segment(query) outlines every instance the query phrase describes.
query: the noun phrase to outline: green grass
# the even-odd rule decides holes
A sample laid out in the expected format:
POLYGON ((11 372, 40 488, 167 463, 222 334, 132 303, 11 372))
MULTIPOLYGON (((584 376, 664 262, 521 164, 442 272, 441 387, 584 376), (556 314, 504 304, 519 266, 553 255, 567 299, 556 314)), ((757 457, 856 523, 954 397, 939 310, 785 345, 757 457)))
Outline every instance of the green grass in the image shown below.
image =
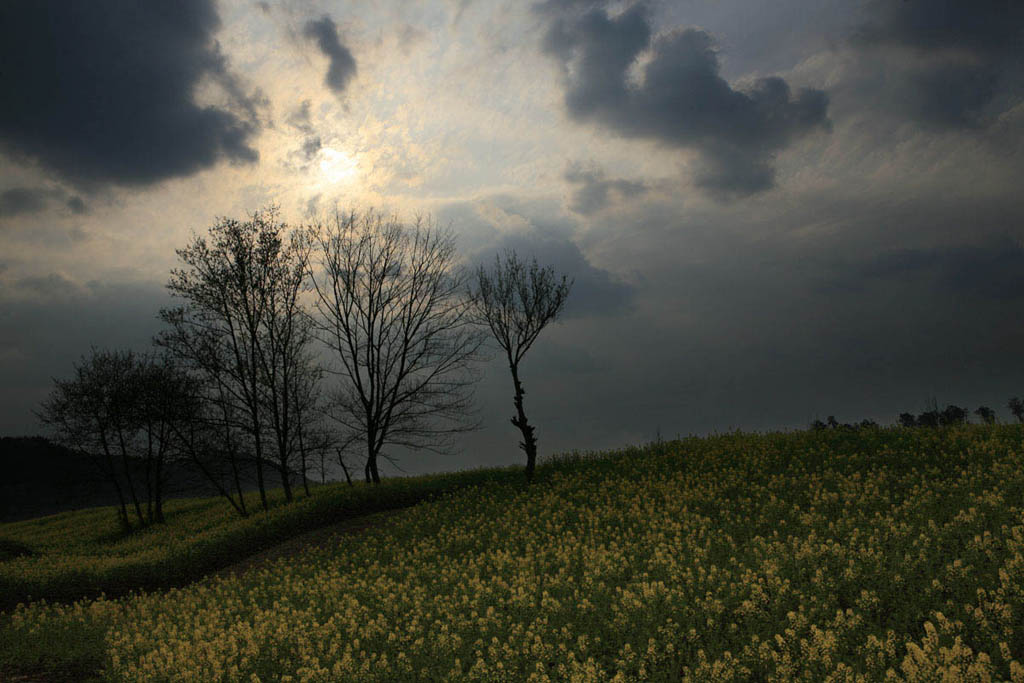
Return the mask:
MULTIPOLYGON (((13 672, 48 672, 56 679, 198 680, 425 681, 909 680, 1024 680, 1024 446, 1024 427, 1010 425, 724 435, 663 443, 602 454, 567 454, 539 468, 536 486, 523 487, 520 469, 468 472, 462 490, 451 491, 455 475, 392 482, 423 502, 394 516, 387 525, 276 561, 244 575, 214 579, 179 589, 60 605, 37 602, 0 615, 0 678, 13 672), (422 494, 432 480, 434 497, 422 494)), ((63 537, 46 523, 15 538, 41 556, 57 551, 41 539, 63 537)), ((343 488, 310 498, 323 519, 344 498, 343 488)), ((209 523, 228 538, 238 529, 212 523, 210 511, 156 533, 209 523)), ((365 486, 365 505, 391 494, 365 486)), ((267 515, 318 516, 279 507, 267 515)), ((143 543, 124 555, 137 559, 149 545, 143 543)), ((283 536, 298 527, 280 523, 283 536)))

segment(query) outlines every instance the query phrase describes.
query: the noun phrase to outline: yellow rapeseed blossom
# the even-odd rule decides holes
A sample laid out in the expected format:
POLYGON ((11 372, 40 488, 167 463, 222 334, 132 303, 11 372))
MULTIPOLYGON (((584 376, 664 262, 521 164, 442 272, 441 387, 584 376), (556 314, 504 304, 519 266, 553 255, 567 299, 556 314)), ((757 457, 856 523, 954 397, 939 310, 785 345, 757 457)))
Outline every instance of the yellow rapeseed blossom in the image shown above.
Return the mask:
POLYGON ((1020 428, 1003 426, 934 430, 868 430, 854 433, 732 434, 663 444, 544 472, 530 488, 496 485, 477 488, 404 511, 390 524, 237 577, 207 581, 182 590, 63 605, 31 604, 11 612, 6 629, 42 634, 77 623, 105 624, 106 675, 110 680, 239 681, 743 681, 755 678, 772 681, 1024 681, 1024 464, 1020 428))

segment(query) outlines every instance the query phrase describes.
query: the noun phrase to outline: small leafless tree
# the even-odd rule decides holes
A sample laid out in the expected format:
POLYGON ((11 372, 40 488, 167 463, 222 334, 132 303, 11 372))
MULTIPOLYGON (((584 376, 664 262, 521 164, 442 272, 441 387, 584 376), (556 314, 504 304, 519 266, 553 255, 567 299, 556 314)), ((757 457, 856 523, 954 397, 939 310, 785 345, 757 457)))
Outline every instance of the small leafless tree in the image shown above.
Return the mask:
POLYGON ((129 498, 127 483, 117 461, 117 424, 124 421, 127 405, 124 395, 134 359, 115 352, 93 350, 90 355, 74 366, 74 378, 69 380, 55 380, 54 389, 42 404, 38 415, 43 423, 55 430, 55 441, 74 450, 88 455, 113 487, 118 499, 118 521, 123 531, 129 531, 132 527, 128 512, 129 498))
POLYGON ((39 414, 43 422, 55 430, 55 440, 62 444, 90 456, 115 490, 118 500, 118 518, 123 531, 131 528, 129 505, 140 526, 164 521, 163 506, 166 484, 166 464, 170 456, 177 452, 173 437, 173 426, 180 419, 188 398, 187 388, 170 365, 156 357, 138 355, 131 351, 94 351, 75 365, 74 379, 56 380, 54 389, 42 405, 39 414))
POLYGON ((396 218, 371 211, 363 213, 335 214, 331 223, 313 228, 310 233, 319 260, 310 271, 316 296, 316 324, 320 337, 330 350, 340 384, 328 396, 331 414, 346 433, 366 444, 364 473, 368 482, 380 483, 378 463, 386 444, 442 452, 450 450, 453 435, 477 427, 472 418, 471 390, 476 378, 472 365, 479 357, 484 337, 472 323, 465 295, 466 275, 458 266, 454 234, 422 218, 407 227, 396 218))
POLYGON ((520 431, 523 438, 519 445, 527 455, 526 476, 528 481, 532 480, 537 456, 537 441, 534 427, 529 424, 524 410, 523 399, 525 394, 520 377, 520 363, 546 325, 557 318, 564 306, 572 285, 564 275, 559 278, 551 267, 541 268, 535 258, 528 264, 520 259, 514 251, 507 251, 501 256, 496 256, 493 270, 489 271, 482 265, 477 270, 475 287, 471 292, 478 321, 487 327, 505 354, 513 380, 516 415, 510 420, 520 431))

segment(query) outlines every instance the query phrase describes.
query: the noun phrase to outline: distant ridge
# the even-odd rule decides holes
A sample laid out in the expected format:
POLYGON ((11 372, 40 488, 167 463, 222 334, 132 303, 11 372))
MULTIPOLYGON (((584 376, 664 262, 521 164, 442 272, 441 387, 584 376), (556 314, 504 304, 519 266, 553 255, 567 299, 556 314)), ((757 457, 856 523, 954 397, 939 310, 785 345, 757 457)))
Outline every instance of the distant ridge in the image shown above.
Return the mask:
MULTIPOLYGON (((0 522, 9 522, 54 514, 65 511, 117 504, 117 499, 111 485, 103 476, 91 460, 42 436, 25 436, 21 437, 0 437, 0 522)), ((189 467, 172 463, 168 469, 168 498, 216 495, 216 490, 189 467)), ((279 486, 279 481, 268 472, 268 486, 279 486)), ((142 481, 142 465, 140 461, 138 481, 142 481)))

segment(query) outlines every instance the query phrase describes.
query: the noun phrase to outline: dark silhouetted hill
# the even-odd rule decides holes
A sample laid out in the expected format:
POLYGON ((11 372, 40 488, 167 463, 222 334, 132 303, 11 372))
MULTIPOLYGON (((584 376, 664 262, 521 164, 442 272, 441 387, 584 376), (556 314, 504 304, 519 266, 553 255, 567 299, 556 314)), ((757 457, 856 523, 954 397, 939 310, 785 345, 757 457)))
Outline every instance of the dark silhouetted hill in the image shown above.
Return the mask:
MULTIPOLYGON (((115 491, 90 458, 54 443, 41 436, 26 437, 0 437, 0 522, 8 522, 48 515, 69 510, 117 504, 115 491)), ((167 468, 167 498, 217 495, 217 490, 191 468, 181 464, 170 464, 167 468)), ((143 464, 138 462, 138 471, 132 475, 137 482, 144 481, 143 464)), ((279 486, 279 482, 268 472, 268 487, 279 486)))

